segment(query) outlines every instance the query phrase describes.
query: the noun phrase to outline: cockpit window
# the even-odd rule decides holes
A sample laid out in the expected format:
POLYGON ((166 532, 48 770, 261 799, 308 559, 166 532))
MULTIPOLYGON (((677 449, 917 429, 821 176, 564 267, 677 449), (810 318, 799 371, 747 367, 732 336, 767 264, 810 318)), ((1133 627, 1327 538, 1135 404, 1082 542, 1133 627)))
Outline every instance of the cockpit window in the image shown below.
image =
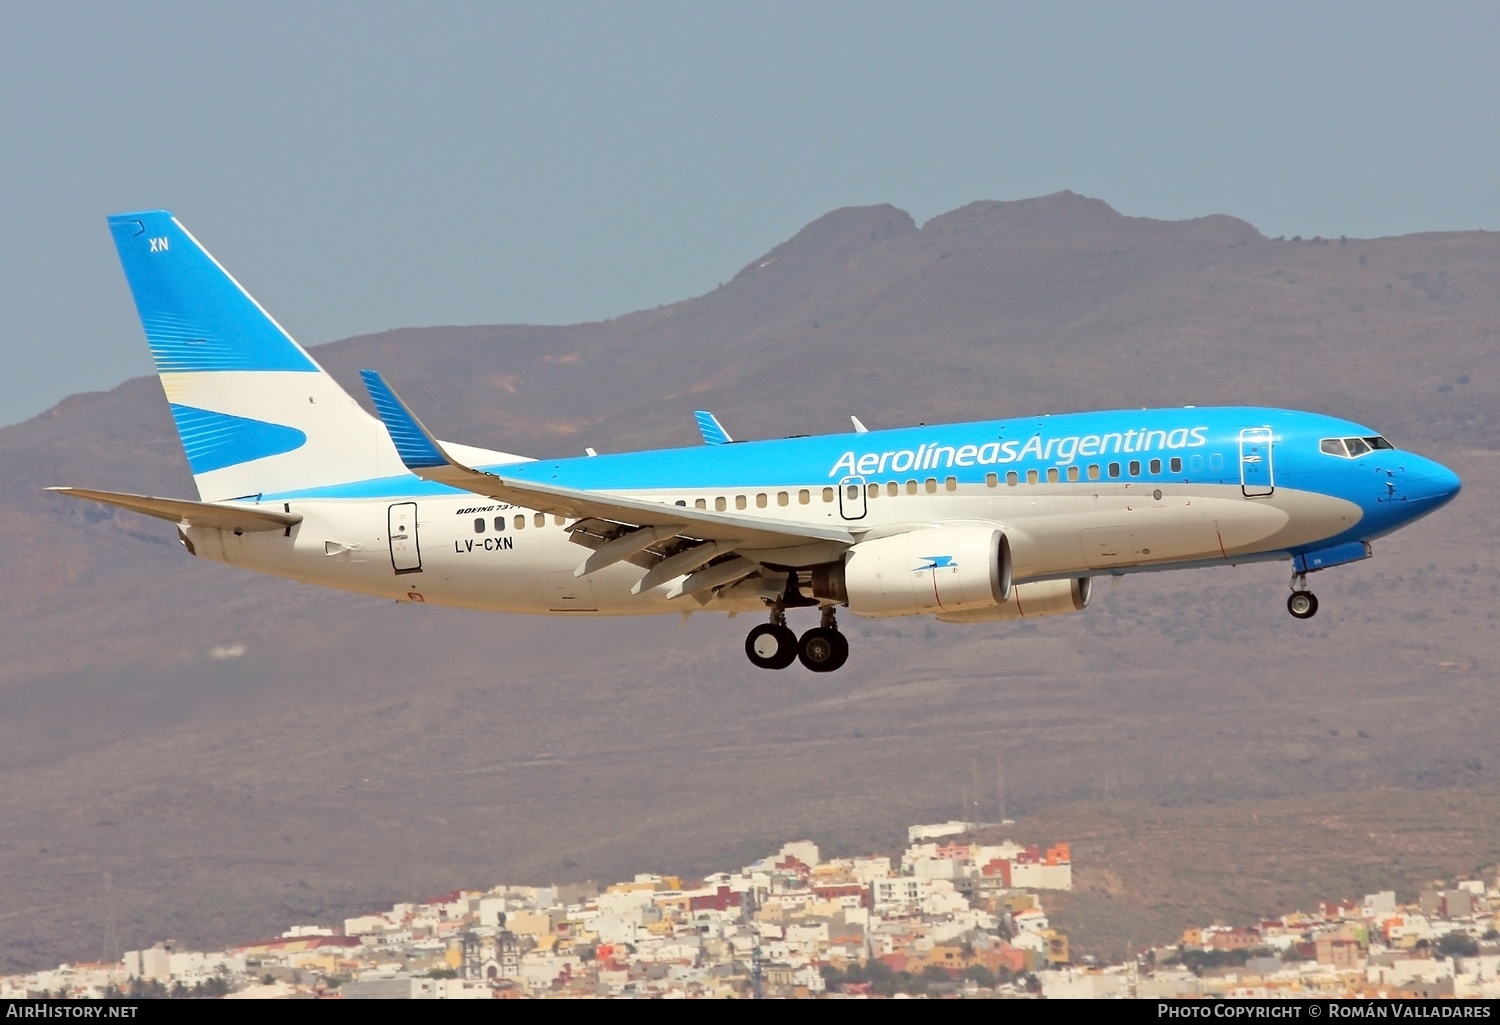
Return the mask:
POLYGON ((1320 440, 1320 451, 1326 454, 1347 458, 1357 458, 1376 450, 1390 450, 1394 448, 1388 440, 1379 436, 1372 437, 1330 438, 1320 440))

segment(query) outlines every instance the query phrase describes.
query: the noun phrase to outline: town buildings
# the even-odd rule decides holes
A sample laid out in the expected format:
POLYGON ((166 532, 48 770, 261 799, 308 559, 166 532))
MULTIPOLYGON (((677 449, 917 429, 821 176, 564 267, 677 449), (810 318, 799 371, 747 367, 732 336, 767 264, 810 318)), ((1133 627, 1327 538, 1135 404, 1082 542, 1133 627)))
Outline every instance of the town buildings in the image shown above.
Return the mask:
POLYGON ((1072 957, 1069 939, 1050 923, 1046 895, 1073 887, 1071 847, 978 842, 965 822, 912 827, 909 845, 896 856, 825 858, 811 841, 792 841, 767 858, 697 880, 648 873, 608 885, 498 886, 482 891, 461 890, 332 924, 295 926, 280 936, 214 952, 185 951, 168 940, 109 964, 75 964, 0 980, 0 999, 44 995, 93 998, 115 995, 441 999, 589 997, 875 997, 888 995, 1049 997, 1500 996, 1499 894, 1495 881, 1470 880, 1424 892, 1404 906, 1391 891, 1237 927, 1215 924, 1187 929, 1176 944, 1144 951, 1125 964, 1105 965, 1072 957))

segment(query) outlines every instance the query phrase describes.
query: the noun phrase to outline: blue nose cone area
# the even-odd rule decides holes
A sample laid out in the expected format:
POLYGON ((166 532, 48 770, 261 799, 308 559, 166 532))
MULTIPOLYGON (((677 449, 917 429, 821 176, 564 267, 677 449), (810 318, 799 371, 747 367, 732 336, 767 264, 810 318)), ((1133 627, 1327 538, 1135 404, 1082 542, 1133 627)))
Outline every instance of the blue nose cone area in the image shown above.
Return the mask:
POLYGON ((1451 500, 1461 491, 1462 483, 1456 473, 1439 463, 1423 459, 1420 466, 1413 467, 1409 483, 1410 499, 1427 504, 1427 512, 1451 500))

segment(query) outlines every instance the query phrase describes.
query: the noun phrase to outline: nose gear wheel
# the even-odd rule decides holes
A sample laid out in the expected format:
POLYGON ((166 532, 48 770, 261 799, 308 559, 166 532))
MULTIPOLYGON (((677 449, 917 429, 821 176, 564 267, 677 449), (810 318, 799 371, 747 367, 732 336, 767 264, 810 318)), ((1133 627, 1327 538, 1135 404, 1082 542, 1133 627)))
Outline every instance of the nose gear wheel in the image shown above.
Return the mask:
POLYGON ((1318 599, 1311 591, 1294 591, 1289 597, 1287 603, 1288 612, 1295 618, 1304 620, 1312 618, 1318 612, 1318 599))
POLYGON ((1292 593, 1288 598, 1287 605, 1288 612, 1295 618, 1303 620, 1310 619, 1317 613, 1319 605, 1318 600, 1314 594, 1306 588, 1306 573, 1294 572, 1291 583, 1292 593))

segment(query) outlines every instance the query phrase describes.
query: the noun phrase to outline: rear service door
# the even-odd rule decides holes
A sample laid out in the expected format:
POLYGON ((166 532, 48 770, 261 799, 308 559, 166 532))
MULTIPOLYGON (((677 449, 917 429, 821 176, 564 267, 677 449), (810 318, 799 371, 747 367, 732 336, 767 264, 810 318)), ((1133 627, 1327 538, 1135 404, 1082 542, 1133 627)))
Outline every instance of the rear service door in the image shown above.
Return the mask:
POLYGON ((391 504, 388 511, 388 538, 393 569, 397 575, 422 572, 422 567, 418 539, 417 504, 413 502, 391 504))

